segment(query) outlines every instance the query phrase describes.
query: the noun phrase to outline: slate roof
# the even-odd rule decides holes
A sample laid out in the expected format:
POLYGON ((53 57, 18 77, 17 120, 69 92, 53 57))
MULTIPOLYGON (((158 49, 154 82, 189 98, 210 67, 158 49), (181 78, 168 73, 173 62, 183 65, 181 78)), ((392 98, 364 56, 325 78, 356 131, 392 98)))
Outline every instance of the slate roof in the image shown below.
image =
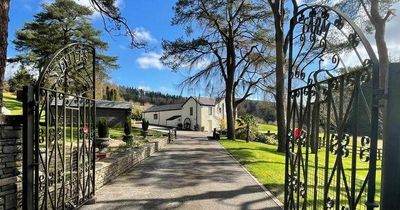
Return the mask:
POLYGON ((217 102, 218 102, 222 99, 218 99, 206 97, 189 97, 185 102, 185 103, 175 104, 163 105, 157 106, 153 106, 146 110, 145 113, 150 112, 168 111, 171 110, 178 110, 182 109, 182 106, 188 101, 192 98, 197 101, 200 105, 207 106, 215 106, 217 102))
POLYGON ((181 103, 179 104, 171 104, 167 105, 153 106, 146 110, 145 112, 155 112, 162 111, 175 110, 179 110, 181 109, 183 104, 181 103))
POLYGON ((213 106, 216 104, 216 100, 215 98, 201 97, 192 97, 196 100, 197 100, 200 105, 213 106))
POLYGON ((132 107, 131 103, 130 102, 120 101, 112 101, 100 100, 96 100, 96 108, 101 108, 118 109, 131 109, 132 107))
MULTIPOLYGON (((106 109, 104 108, 111 109, 123 109, 128 110, 132 109, 132 106, 130 102, 120 101, 114 101, 100 100, 96 100, 96 108, 101 108, 106 109)), ((68 104, 69 107, 77 107, 77 105, 75 101, 73 101, 68 104)), ((58 106, 62 106, 63 104, 63 100, 58 100, 57 102, 58 106)), ((55 101, 54 101, 50 104, 54 105, 55 103, 55 101)), ((72 98, 68 98, 67 100, 72 100, 72 98)))

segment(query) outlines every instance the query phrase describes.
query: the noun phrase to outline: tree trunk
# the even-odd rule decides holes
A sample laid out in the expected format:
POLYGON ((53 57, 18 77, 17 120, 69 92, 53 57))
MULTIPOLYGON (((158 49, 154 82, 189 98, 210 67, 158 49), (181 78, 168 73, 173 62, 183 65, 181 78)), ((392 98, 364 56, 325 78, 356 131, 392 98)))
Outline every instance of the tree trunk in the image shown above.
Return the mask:
MULTIPOLYGON (((386 22, 387 20, 380 15, 379 11, 380 7, 379 2, 378 0, 375 0, 371 1, 371 16, 372 20, 371 21, 373 24, 375 28, 375 39, 377 47, 379 59, 380 87, 381 89, 385 88, 386 80, 386 74, 388 70, 389 66, 389 58, 387 46, 385 39, 385 34, 386 22)), ((386 14, 390 16, 390 13, 386 14)))
POLYGON ((233 84, 232 86, 228 85, 229 83, 226 86, 226 96, 225 100, 226 106, 227 126, 227 138, 233 140, 235 139, 235 119, 234 115, 235 115, 234 107, 234 103, 233 84))
POLYGON ((375 31, 375 37, 377 48, 379 58, 379 62, 380 82, 380 88, 384 89, 386 82, 386 76, 389 66, 389 58, 388 51, 385 39, 385 25, 386 25, 385 21, 379 21, 382 23, 375 26, 376 30, 375 31))
POLYGON ((250 128, 249 124, 247 124, 246 129, 246 142, 249 143, 250 141, 250 128))
POLYGON ((3 99, 4 79, 5 71, 6 67, 7 53, 7 49, 8 41, 7 43, 8 33, 9 13, 10 0, 3 0, 0 4, 0 114, 1 116, 1 111, 3 104, 3 99))
POLYGON ((285 101, 285 88, 284 81, 285 83, 284 64, 285 59, 284 50, 284 36, 280 18, 275 18, 275 26, 276 56, 276 109, 277 119, 278 135, 277 133, 278 141, 278 152, 285 152, 286 138, 286 119, 285 108, 286 110, 285 101))

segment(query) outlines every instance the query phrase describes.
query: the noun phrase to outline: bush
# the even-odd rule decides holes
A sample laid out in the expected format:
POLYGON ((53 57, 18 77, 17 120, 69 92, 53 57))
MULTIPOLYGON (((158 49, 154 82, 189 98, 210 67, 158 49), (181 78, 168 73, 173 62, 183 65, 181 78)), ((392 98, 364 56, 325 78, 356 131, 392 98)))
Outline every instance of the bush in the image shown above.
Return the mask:
POLYGON ((148 121, 144 119, 142 121, 142 129, 143 131, 147 131, 149 127, 149 121, 148 121))
POLYGON ((226 136, 227 134, 227 129, 223 129, 220 131, 221 135, 222 135, 226 136))
POLYGON ((98 123, 98 136, 101 138, 105 138, 109 137, 109 127, 108 122, 106 118, 101 118, 98 123))
POLYGON ((275 135, 268 135, 261 133, 257 133, 256 136, 256 141, 271 145, 278 145, 278 142, 276 138, 275 139, 275 135))
POLYGON ((127 117, 124 125, 124 131, 125 135, 130 135, 132 131, 131 120, 128 116, 128 119, 127 117))
MULTIPOLYGON (((235 135, 237 139, 241 139, 246 140, 247 135, 247 131, 246 127, 241 127, 237 129, 236 128, 235 135)), ((250 141, 253 140, 253 142, 256 138, 255 132, 250 131, 250 135, 249 137, 250 141)))
POLYGON ((236 121, 238 125, 238 127, 236 130, 236 137, 240 139, 246 139, 247 141, 247 130, 249 130, 249 141, 253 140, 254 141, 256 136, 257 130, 257 125, 254 117, 255 116, 246 114, 242 116, 238 119, 236 121))

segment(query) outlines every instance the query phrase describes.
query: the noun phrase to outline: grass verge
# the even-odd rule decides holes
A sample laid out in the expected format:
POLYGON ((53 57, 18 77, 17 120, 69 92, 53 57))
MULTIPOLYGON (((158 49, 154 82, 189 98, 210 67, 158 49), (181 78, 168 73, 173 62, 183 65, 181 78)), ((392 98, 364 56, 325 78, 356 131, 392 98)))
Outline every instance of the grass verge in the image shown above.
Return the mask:
POLYGON ((285 158, 284 154, 278 153, 276 151, 276 146, 269 145, 262 143, 254 142, 246 143, 245 141, 239 140, 231 141, 233 140, 220 140, 220 142, 232 155, 237 160, 253 175, 256 177, 259 182, 265 186, 281 201, 283 201, 284 191, 285 158))

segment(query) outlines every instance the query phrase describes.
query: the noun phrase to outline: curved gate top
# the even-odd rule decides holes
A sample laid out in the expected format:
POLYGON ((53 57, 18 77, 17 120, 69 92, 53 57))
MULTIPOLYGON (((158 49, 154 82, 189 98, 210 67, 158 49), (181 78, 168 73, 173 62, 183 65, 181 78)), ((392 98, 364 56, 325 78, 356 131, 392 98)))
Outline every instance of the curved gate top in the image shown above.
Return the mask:
POLYGON ((94 197, 95 189, 95 154, 94 143, 96 123, 95 112, 95 49, 87 44, 74 43, 68 45, 56 52, 41 72, 37 83, 32 92, 35 106, 32 110, 32 122, 33 126, 31 135, 27 135, 25 148, 28 158, 24 159, 24 164, 28 170, 24 176, 24 203, 25 207, 37 209, 75 209, 94 197), (32 161, 28 155, 32 153, 32 161))
POLYGON ((45 67, 44 70, 40 72, 40 75, 36 85, 37 87, 50 89, 64 92, 65 93, 82 96, 94 99, 95 85, 95 49, 90 45, 78 43, 73 43, 66 46, 56 52, 45 67))
POLYGON ((372 209, 379 198, 375 189, 379 180, 376 180, 376 164, 380 164, 379 159, 376 155, 378 132, 378 106, 374 106, 377 100, 373 93, 379 86, 378 69, 378 60, 370 44, 361 31, 349 17, 334 9, 326 6, 313 5, 300 7, 297 14, 291 21, 289 32, 290 39, 288 56, 288 94, 285 192, 285 209, 372 209))

